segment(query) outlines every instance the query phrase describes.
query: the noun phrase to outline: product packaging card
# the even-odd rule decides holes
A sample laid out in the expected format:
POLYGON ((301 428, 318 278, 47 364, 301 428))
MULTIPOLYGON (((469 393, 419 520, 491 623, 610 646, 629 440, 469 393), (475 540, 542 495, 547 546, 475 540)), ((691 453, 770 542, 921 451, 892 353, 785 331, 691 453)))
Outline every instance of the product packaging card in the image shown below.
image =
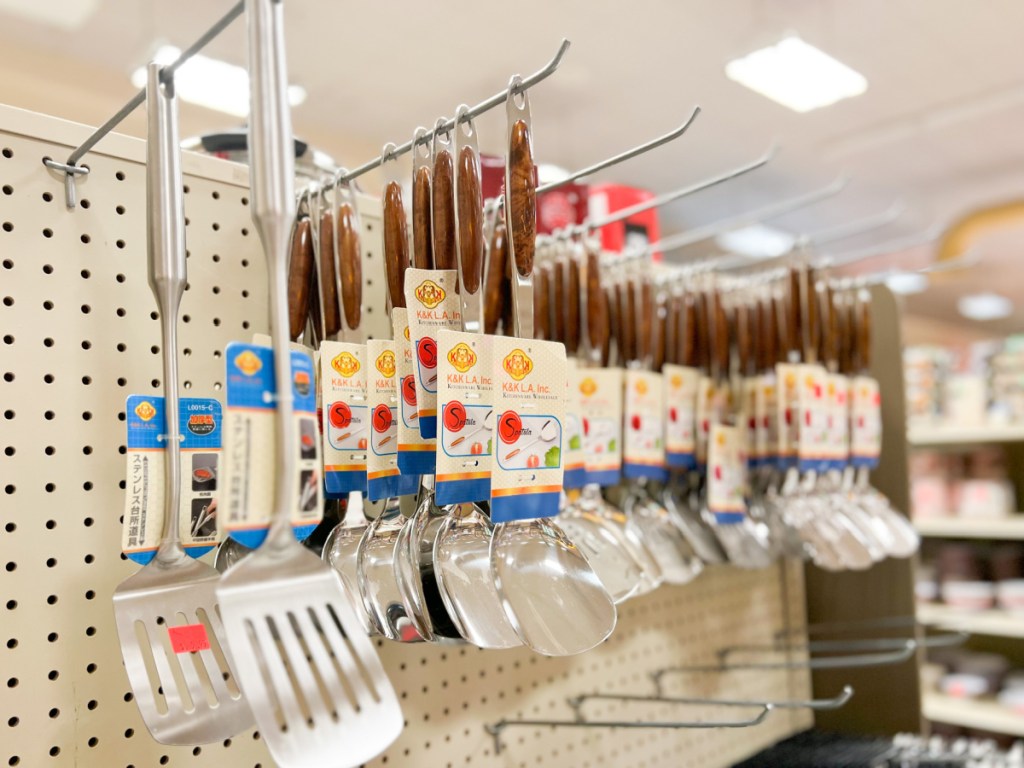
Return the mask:
POLYGON ((859 376, 853 379, 851 387, 853 398, 851 410, 851 459, 854 466, 875 469, 878 465, 882 442, 882 428, 880 388, 876 379, 864 376, 859 376))
POLYGON ((708 453, 707 489, 708 507, 719 524, 733 524, 742 522, 747 512, 746 500, 747 486, 747 463, 744 447, 744 434, 741 428, 714 423, 710 430, 708 453))
POLYGON ((799 414, 800 400, 799 373, 800 365, 779 362, 776 366, 777 400, 778 463, 781 470, 797 467, 797 456, 799 428, 799 414))
POLYGON ((757 438, 758 426, 757 403, 757 395, 760 382, 758 377, 751 376, 740 379, 738 384, 741 395, 741 406, 738 423, 743 429, 747 455, 748 468, 755 469, 760 466, 763 460, 757 438))
POLYGON ((322 405, 323 461, 325 490, 328 498, 339 498, 353 491, 365 493, 367 489, 367 456, 370 431, 370 416, 367 395, 366 345, 324 340, 320 348, 320 386, 322 405))
POLYGON ((405 272, 405 289, 408 319, 412 345, 417 399, 418 427, 424 439, 434 439, 437 435, 438 350, 437 337, 440 330, 461 330, 461 317, 460 300, 457 290, 457 272, 453 270, 426 270, 411 268, 405 272))
MULTIPOLYGON (((224 509, 218 523, 226 533, 247 547, 256 548, 264 541, 273 512, 273 494, 275 475, 279 470, 274 424, 276 389, 273 350, 261 345, 230 343, 225 352, 227 370, 224 451, 224 509)), ((292 516, 292 526, 297 539, 304 540, 322 519, 320 444, 316 411, 313 361, 307 353, 292 350, 291 356, 293 408, 299 442, 296 466, 298 493, 292 516)))
POLYGON ((496 420, 491 493, 491 518, 495 522, 548 517, 558 514, 563 483, 562 445, 568 372, 564 346, 560 343, 495 336, 492 351, 496 420))
MULTIPOLYGON (((131 395, 126 402, 127 449, 126 500, 122 531, 122 550, 129 559, 140 564, 148 564, 155 555, 164 524, 166 421, 164 397, 131 395)), ((204 398, 181 398, 179 402, 179 429, 181 450, 180 517, 179 535, 186 554, 198 558, 212 549, 219 541, 216 516, 219 463, 222 441, 222 411, 220 401, 204 398)))
POLYGON ((565 448, 563 456, 565 465, 563 483, 565 490, 582 488, 587 483, 586 454, 584 450, 582 397, 580 387, 585 370, 580 368, 575 358, 567 359, 569 382, 567 390, 565 427, 565 448))
POLYGON ((666 388, 664 417, 666 450, 666 464, 673 469, 689 470, 696 468, 696 436, 697 398, 700 373, 696 368, 667 364, 662 368, 666 388))
POLYGON ((435 440, 424 438, 419 424, 420 418, 418 403, 419 394, 416 379, 416 366, 407 310, 403 308, 396 308, 391 311, 395 343, 396 372, 399 403, 398 436, 398 467, 403 478, 427 474, 433 475, 435 471, 435 440))
POLYGON ((757 423, 755 438, 758 454, 761 459, 761 463, 768 466, 778 466, 778 394, 775 372, 759 375, 755 403, 755 416, 757 423))
POLYGON ((395 343, 389 340, 368 340, 367 345, 367 408, 370 415, 369 448, 367 455, 367 497, 371 502, 398 495, 398 421, 397 370, 395 343))
POLYGON ((849 463, 850 380, 846 376, 839 374, 829 374, 828 381, 829 408, 828 421, 828 467, 833 470, 843 470, 849 463))
POLYGON ((439 505, 490 500, 491 490, 491 470, 495 422, 492 347, 495 337, 442 329, 438 332, 439 366, 437 403, 441 415, 437 447, 435 496, 439 505))
POLYGON ((711 431, 711 427, 717 423, 723 423, 727 421, 727 416, 733 412, 733 397, 732 388, 726 380, 717 382, 706 376, 701 376, 698 382, 697 399, 697 427, 696 438, 698 467, 704 467, 707 463, 711 431))
POLYGON ((605 487, 619 484, 622 474, 622 394, 624 371, 620 368, 595 368, 582 370, 579 388, 582 401, 583 427, 584 437, 583 441, 586 459, 587 482, 605 487))
POLYGON ((624 421, 623 474, 628 478, 646 478, 661 482, 667 481, 668 473, 665 461, 664 430, 663 420, 665 405, 663 378, 660 373, 641 370, 627 370, 625 375, 624 396, 625 417, 624 421))
POLYGON ((801 472, 826 470, 828 466, 827 460, 829 435, 828 422, 829 399, 827 394, 828 374, 824 368, 817 365, 806 364, 798 367, 798 422, 797 439, 798 465, 801 472))

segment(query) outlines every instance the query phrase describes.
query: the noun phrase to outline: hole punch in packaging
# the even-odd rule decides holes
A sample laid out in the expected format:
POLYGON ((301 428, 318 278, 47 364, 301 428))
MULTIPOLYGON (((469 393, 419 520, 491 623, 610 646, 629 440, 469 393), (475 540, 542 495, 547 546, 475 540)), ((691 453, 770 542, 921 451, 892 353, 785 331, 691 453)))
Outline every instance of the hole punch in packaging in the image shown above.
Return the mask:
POLYGON ((583 488, 587 482, 586 454, 584 444, 582 398, 580 387, 585 370, 580 368, 575 357, 567 360, 569 383, 567 389, 565 427, 564 472, 563 485, 566 490, 583 488))
POLYGON ((696 448, 696 410, 700 371, 696 368, 671 364, 666 364, 663 368, 665 387, 664 417, 665 455, 667 465, 672 469, 689 470, 695 469, 697 465, 696 448))
POLYGON ((492 453, 494 448, 496 416, 494 405, 492 351, 494 337, 441 329, 437 338, 440 354, 437 401, 440 413, 440 423, 437 443, 435 496, 439 505, 489 500, 491 492, 492 453))
MULTIPOLYGON (((564 467, 562 456, 568 371, 564 345, 559 343, 495 336, 492 351, 496 418, 491 495, 491 517, 494 522, 550 517, 558 514, 563 482, 564 467)), ((614 396, 621 401, 621 383, 614 396)))
POLYGON ((332 341, 322 341, 320 348, 320 390, 322 394, 322 420, 324 487, 328 498, 339 498, 355 491, 365 493, 367 489, 367 457, 371 428, 367 396, 366 345, 332 341))
MULTIPOLYGON (((122 532, 122 551, 131 561, 144 565, 152 561, 158 547, 164 519, 166 414, 164 397, 131 395, 126 400, 127 460, 125 510, 122 532)), ((181 446, 180 538, 187 555, 198 558, 220 543, 217 522, 218 494, 223 427, 221 403, 213 398, 181 398, 179 402, 181 446)))
POLYGON ((581 370, 581 380, 579 384, 582 405, 583 427, 583 442, 586 460, 587 483, 606 487, 618 484, 622 476, 622 398, 624 371, 620 368, 590 368, 581 370))
POLYGON ((623 474, 628 478, 646 478, 664 483, 669 477, 665 459, 664 430, 663 420, 665 405, 663 377, 660 373, 642 370, 626 370, 624 384, 624 423, 623 474))
MULTIPOLYGON (((272 348, 235 342, 228 345, 225 352, 227 370, 226 385, 227 404, 224 421, 224 513, 218 517, 223 530, 240 543, 250 548, 258 548, 265 538, 273 511, 273 489, 276 455, 274 417, 276 390, 272 348)), ((322 517, 320 438, 316 410, 315 372, 312 359, 307 353, 291 350, 293 400, 296 428, 299 434, 299 453, 297 465, 299 493, 292 516, 293 529, 297 539, 303 540, 315 529, 322 517)))
POLYGON ((434 439, 437 435, 437 410, 438 364, 439 360, 437 336, 440 330, 462 330, 461 313, 456 270, 427 270, 411 268, 406 271, 405 292, 414 366, 419 430, 424 439, 434 439))
POLYGON ((423 438, 419 424, 418 389, 416 381, 416 366, 407 309, 395 307, 392 311, 392 319, 395 344, 396 382, 398 393, 398 451, 397 464, 402 478, 427 474, 432 475, 435 471, 435 440, 423 438))

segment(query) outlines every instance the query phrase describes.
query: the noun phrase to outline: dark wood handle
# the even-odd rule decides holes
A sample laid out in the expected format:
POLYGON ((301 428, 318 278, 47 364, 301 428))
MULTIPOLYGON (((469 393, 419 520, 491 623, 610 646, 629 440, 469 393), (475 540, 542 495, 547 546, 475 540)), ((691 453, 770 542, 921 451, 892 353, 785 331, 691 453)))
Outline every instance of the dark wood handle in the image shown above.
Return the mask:
POLYGON ((534 274, 533 284, 534 294, 534 322, 535 338, 545 340, 551 339, 550 306, 550 293, 551 289, 550 270, 550 265, 544 264, 534 274))
POLYGON ((831 286, 826 285, 823 297, 825 303, 828 344, 826 351, 826 359, 837 371, 841 364, 842 322, 836 303, 836 297, 831 286))
POLYGON ((787 301, 786 332, 786 351, 792 353, 799 353, 801 342, 801 278, 800 271, 794 266, 789 272, 789 285, 787 301))
POLYGON ((587 324, 589 347, 594 350, 603 350, 608 343, 607 337, 609 322, 608 314, 609 310, 607 299, 601 284, 600 260, 598 252, 587 250, 586 280, 587 324))
POLYGON ((342 302, 346 324, 350 328, 355 329, 359 328, 361 317, 362 284, 360 235, 355 212, 351 204, 343 201, 338 207, 337 220, 337 243, 341 273, 342 302))
POLYGON ((810 269, 806 269, 804 281, 806 298, 802 305, 806 312, 806 328, 807 332, 806 345, 804 352, 804 360, 809 361, 812 357, 817 358, 822 336, 822 326, 820 310, 820 304, 817 292, 816 278, 814 272, 810 269))
POLYGON ((459 246, 463 290, 474 295, 479 291, 482 280, 483 258, 484 254, 483 209, 479 159, 472 147, 461 148, 458 165, 458 196, 459 246))
POLYGON ((564 259, 558 259, 552 265, 552 291, 553 299, 551 309, 552 322, 551 335, 552 340, 566 344, 566 325, 567 303, 566 290, 567 278, 566 274, 567 265, 564 259))
POLYGON ((759 368, 761 372, 771 371, 777 361, 778 351, 778 322, 775 313, 774 299, 768 298, 760 303, 760 325, 761 333, 759 339, 760 354, 759 359, 759 368))
POLYGON ((682 301, 678 347, 678 356, 679 364, 688 367, 701 367, 702 361, 698 345, 700 336, 700 326, 698 318, 698 300, 693 294, 688 293, 683 296, 682 301))
POLYGON ((432 224, 434 269, 456 270, 454 188, 454 164, 450 151, 438 151, 435 157, 432 182, 432 224))
POLYGON ((725 378, 728 374, 729 368, 729 351, 730 345, 729 320, 720 295, 717 290, 714 295, 713 307, 714 311, 714 332, 713 349, 717 371, 717 375, 720 380, 725 378))
POLYGON ((638 301, 636 293, 636 288, 632 281, 627 281, 618 286, 619 308, 619 333, 618 337, 620 355, 623 363, 628 363, 637 359, 637 341, 638 301))
POLYGON ((639 289, 639 309, 636 347, 637 359, 646 364, 654 353, 655 307, 653 286, 649 279, 641 279, 639 289))
POLYGON ((666 361, 666 353, 669 335, 670 314, 668 302, 660 301, 654 303, 653 313, 652 354, 651 369, 659 373, 666 361))
POLYGON ((503 298, 501 302, 502 314, 501 312, 502 333, 506 336, 512 336, 514 328, 514 311, 515 307, 513 299, 513 293, 514 287, 513 283, 511 259, 508 255, 507 240, 507 229, 505 233, 506 251, 506 271, 502 278, 502 286, 503 298))
POLYGON ((707 375, 711 375, 711 323, 712 313, 711 298, 708 291, 703 291, 698 294, 697 299, 695 346, 695 359, 698 367, 707 375))
POLYGON ((484 301, 484 329, 487 334, 496 334, 499 322, 503 315, 508 281, 508 258, 507 243, 504 224, 498 223, 495 227, 491 242, 487 268, 484 301))
POLYGON ((401 185, 395 181, 390 181, 385 188, 383 204, 383 235, 384 257, 388 293, 392 307, 405 308, 406 304, 404 289, 405 272, 409 265, 409 251, 408 228, 402 197, 401 185))
POLYGON ((341 314, 338 299, 338 283, 335 266, 334 253, 334 226, 333 217, 330 211, 324 211, 321 216, 319 234, 320 274, 323 281, 324 321, 326 327, 324 331, 326 337, 335 336, 341 329, 341 314))
POLYGON ((509 187, 506 191, 506 202, 514 252, 513 263, 521 276, 526 277, 532 274, 534 260, 536 233, 536 190, 530 130, 524 121, 518 120, 512 127, 509 145, 509 187))
POLYGON ((872 364, 872 352, 871 348, 872 338, 871 304, 869 295, 858 296, 858 331, 857 335, 859 351, 859 371, 867 374, 872 364))
POLYGON ((583 319, 580 312, 581 284, 580 266, 576 258, 571 257, 568 262, 567 279, 567 286, 565 294, 566 314, 566 320, 564 338, 567 354, 574 355, 578 352, 580 343, 580 330, 583 319))
POLYGON ((601 365, 606 367, 610 364, 611 358, 612 340, 618 336, 620 322, 618 302, 616 294, 612 287, 602 290, 602 298, 598 305, 602 308, 601 321, 602 334, 601 355, 601 365))
POLYGON ((670 295, 665 304, 664 309, 665 313, 664 334, 662 341, 664 358, 663 363, 668 364, 679 364, 679 339, 682 309, 681 296, 677 295, 670 295))
POLYGON ((740 375, 749 376, 753 371, 752 313, 749 306, 742 303, 736 307, 736 335, 737 355, 740 375))
POLYGON ((302 334, 310 309, 310 295, 314 262, 314 254, 310 221, 304 217, 297 221, 292 233, 291 248, 288 275, 289 329, 290 337, 295 340, 302 334))
POLYGON ((413 179, 412 192, 413 261, 413 265, 419 269, 433 269, 433 243, 431 205, 431 173, 428 166, 420 166, 413 179))

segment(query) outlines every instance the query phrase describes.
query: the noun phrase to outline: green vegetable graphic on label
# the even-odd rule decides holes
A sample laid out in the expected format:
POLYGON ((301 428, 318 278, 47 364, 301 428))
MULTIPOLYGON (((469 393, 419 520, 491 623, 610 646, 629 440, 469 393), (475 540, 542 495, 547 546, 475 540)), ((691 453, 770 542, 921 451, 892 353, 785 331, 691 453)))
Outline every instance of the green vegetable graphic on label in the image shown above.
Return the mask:
POLYGON ((580 434, 575 434, 570 438, 569 443, 569 448, 572 450, 578 450, 582 449, 582 442, 580 434))
POLYGON ((553 467, 557 468, 560 464, 560 448, 556 446, 551 448, 545 453, 544 460, 544 467, 553 467))
POLYGON ((610 452, 615 452, 617 448, 617 441, 613 439, 613 440, 609 441, 607 450, 610 452))

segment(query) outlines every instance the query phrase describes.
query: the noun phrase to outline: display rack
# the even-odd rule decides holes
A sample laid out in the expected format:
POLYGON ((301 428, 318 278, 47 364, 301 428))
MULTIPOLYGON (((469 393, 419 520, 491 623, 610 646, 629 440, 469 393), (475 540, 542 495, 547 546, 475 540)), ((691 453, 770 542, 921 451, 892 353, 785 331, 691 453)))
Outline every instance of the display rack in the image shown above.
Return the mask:
POLYGON ((914 520, 915 526, 922 536, 940 538, 966 538, 1004 540, 1024 540, 1024 513, 1008 517, 987 519, 983 518, 929 518, 914 520))
POLYGON ((966 611, 939 604, 922 604, 917 606, 917 618, 923 624, 953 630, 960 630, 990 636, 1012 638, 1024 638, 1024 617, 1000 610, 966 611))
POLYGON ((927 693, 923 700, 923 713, 928 719, 959 726, 1024 737, 1024 714, 1020 714, 993 701, 956 698, 936 693, 927 693))
POLYGON ((994 443, 1024 442, 1024 424, 994 424, 976 426, 912 425, 908 432, 908 442, 915 447, 943 447, 972 446, 994 443))
MULTIPOLYGON (((78 209, 65 209, 61 174, 43 168, 43 156, 62 158, 90 133, 87 127, 0 106, 0 276, 2 443, 0 562, 4 562, 4 637, 1 758, 10 766, 263 766, 273 765, 258 735, 250 731, 221 743, 193 748, 165 747, 151 740, 129 695, 110 607, 113 588, 136 567, 120 558, 120 522, 123 506, 125 396, 160 392, 159 326, 145 272, 144 142, 111 134, 83 160, 92 171, 77 180, 78 209)), ((523 649, 488 653, 471 647, 377 644, 408 721, 400 738, 373 766, 563 765, 632 768, 726 766, 812 724, 811 712, 776 710, 761 725, 740 731, 626 731, 538 728, 509 731, 500 757, 483 725, 504 718, 571 717, 566 698, 591 691, 649 692, 649 671, 672 664, 712 663, 721 643, 768 643, 781 627, 805 624, 802 567, 790 564, 755 573, 717 566, 686 587, 665 588, 621 607, 618 627, 609 642, 576 658, 545 658, 523 649)), ((199 397, 221 395, 224 345, 266 330, 266 278, 261 250, 250 223, 246 167, 188 153, 184 156, 189 286, 181 306, 181 377, 186 393, 199 397)), ((810 686, 806 670, 693 675, 675 681, 687 695, 754 699, 807 698, 810 686)), ((386 329, 375 202, 363 197, 364 316, 370 335, 386 329)), ((595 716, 659 719, 716 717, 714 708, 659 705, 640 710, 604 703, 595 706, 595 716)))

